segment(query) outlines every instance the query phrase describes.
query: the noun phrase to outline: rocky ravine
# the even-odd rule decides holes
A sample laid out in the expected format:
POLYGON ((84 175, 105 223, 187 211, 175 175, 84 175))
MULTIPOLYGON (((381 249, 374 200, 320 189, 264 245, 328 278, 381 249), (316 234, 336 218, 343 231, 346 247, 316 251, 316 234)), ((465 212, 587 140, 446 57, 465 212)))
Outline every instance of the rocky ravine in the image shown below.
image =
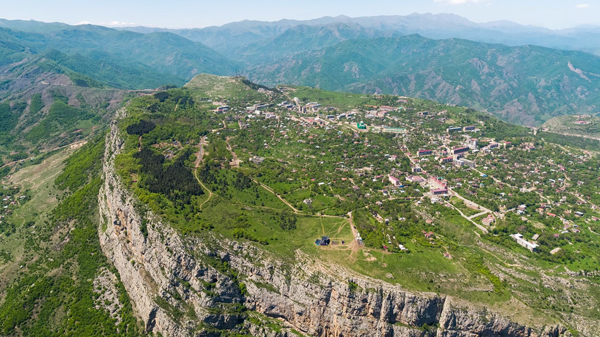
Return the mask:
POLYGON ((114 159, 123 145, 114 122, 107 140, 103 170, 104 182, 99 195, 101 223, 99 227, 100 242, 104 252, 117 269, 133 304, 135 312, 143 321, 147 331, 160 333, 164 336, 218 336, 222 330, 243 331, 262 336, 292 336, 298 333, 317 336, 546 336, 571 336, 563 327, 532 328, 523 326, 482 308, 461 304, 454 299, 433 294, 408 292, 395 285, 356 274, 338 267, 323 265, 299 252, 293 266, 281 261, 267 252, 248 244, 235 242, 205 234, 194 238, 183 237, 143 207, 123 186, 113 166, 114 159), (277 319, 284 328, 272 329, 273 324, 264 324, 265 320, 272 323, 277 319), (350 288, 349 279, 357 285, 350 288))

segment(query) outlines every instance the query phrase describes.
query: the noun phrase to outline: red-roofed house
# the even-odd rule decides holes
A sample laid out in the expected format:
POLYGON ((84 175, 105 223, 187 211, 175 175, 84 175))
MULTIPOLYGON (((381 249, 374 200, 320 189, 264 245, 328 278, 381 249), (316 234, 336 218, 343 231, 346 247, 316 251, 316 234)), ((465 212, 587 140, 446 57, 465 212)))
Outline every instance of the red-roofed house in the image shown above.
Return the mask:
POLYGON ((391 183, 395 186, 399 186, 400 184, 400 180, 397 178, 390 175, 389 178, 390 183, 391 183))

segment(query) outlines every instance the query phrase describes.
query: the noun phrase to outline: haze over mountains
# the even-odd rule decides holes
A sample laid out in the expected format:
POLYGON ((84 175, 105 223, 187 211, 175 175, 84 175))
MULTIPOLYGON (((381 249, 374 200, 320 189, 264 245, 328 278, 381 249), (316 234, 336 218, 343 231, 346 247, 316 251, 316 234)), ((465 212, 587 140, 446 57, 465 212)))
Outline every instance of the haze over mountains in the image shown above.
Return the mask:
POLYGON ((335 23, 357 24, 364 28, 403 35, 417 34, 434 39, 459 38, 481 42, 505 44, 511 46, 532 44, 551 48, 573 50, 580 50, 592 53, 600 53, 600 27, 594 26, 581 26, 568 29, 556 30, 533 26, 528 26, 509 21, 498 21, 486 23, 476 23, 458 15, 450 14, 415 14, 405 16, 396 15, 352 18, 345 16, 327 17, 311 20, 282 20, 274 22, 253 21, 249 20, 227 24, 219 27, 213 27, 189 29, 167 29, 143 27, 130 27, 122 29, 146 33, 159 31, 175 33, 194 41, 200 42, 222 53, 229 51, 233 48, 275 37, 294 27, 303 26, 323 26, 335 23))
POLYGON ((600 27, 579 27, 559 31, 507 22, 476 23, 455 15, 414 14, 406 16, 385 16, 352 18, 344 16, 328 17, 307 21, 283 20, 275 22, 245 21, 198 29, 165 29, 142 27, 115 29, 91 25, 71 26, 60 23, 0 20, 0 79, 4 81, 0 91, 0 98, 25 85, 11 80, 20 76, 23 68, 66 75, 78 86, 130 89, 154 88, 166 84, 181 85, 198 73, 225 75, 243 74, 250 79, 267 85, 296 84, 315 86, 325 89, 372 93, 376 92, 413 96, 486 110, 512 122, 536 126, 555 116, 564 114, 595 113, 598 105, 600 57, 591 53, 600 53, 600 27))

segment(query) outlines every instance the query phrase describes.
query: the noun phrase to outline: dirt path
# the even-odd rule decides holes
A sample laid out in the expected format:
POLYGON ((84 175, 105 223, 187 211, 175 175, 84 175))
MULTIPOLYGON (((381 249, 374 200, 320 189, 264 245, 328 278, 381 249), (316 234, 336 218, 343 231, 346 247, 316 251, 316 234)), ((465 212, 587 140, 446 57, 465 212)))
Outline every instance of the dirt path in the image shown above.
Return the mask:
POLYGON ((474 219, 478 217, 486 214, 490 212, 487 211, 483 211, 483 212, 478 213, 468 217, 469 221, 470 220, 474 219))
POLYGON ((344 223, 340 225, 336 234, 336 236, 339 236, 341 232, 346 225, 347 224, 345 221, 344 223))
POLYGON ((567 192, 569 193, 581 201, 585 203, 587 203, 594 207, 592 208, 594 209, 598 209, 599 207, 590 201, 586 200, 585 199, 578 195, 573 192, 567 192))
POLYGON ((590 139, 595 140, 600 140, 600 137, 596 137, 594 136, 577 134, 564 132, 550 131, 549 132, 551 133, 560 134, 560 135, 577 137, 590 139))
POLYGON ((278 198, 289 207, 297 214, 301 214, 302 212, 297 209, 287 201, 284 199, 271 188, 268 186, 254 179, 252 180, 270 193, 274 195, 278 198))
POLYGON ((227 127, 227 125, 225 121, 223 121, 223 127, 221 128, 219 128, 211 130, 212 133, 216 133, 220 131, 225 130, 227 127))
POLYGON ((200 204, 200 209, 209 201, 210 201, 213 196, 213 192, 199 179, 197 171, 203 159, 204 153, 205 137, 202 137, 200 141, 199 147, 199 151, 196 159, 194 172, 194 176, 195 178, 202 187, 204 190, 208 191, 208 197, 205 201, 200 204))
POLYGON ((470 204, 477 207, 478 210, 484 211, 489 213, 493 213, 492 211, 470 200, 463 197, 459 194, 452 190, 450 193, 453 197, 454 196, 464 201, 466 205, 470 204))
POLYGON ((320 222, 322 229, 322 236, 325 236, 325 231, 322 219, 320 216, 319 220, 320 218, 320 222))
POLYGON ((351 257, 356 253, 357 253, 362 249, 362 245, 358 242, 358 233, 354 224, 352 216, 352 212, 348 212, 348 221, 350 225, 353 235, 353 239, 349 246, 351 250, 351 257))
POLYGON ((233 150, 231 145, 230 145, 229 141, 231 138, 232 137, 227 137, 226 140, 226 145, 227 149, 231 154, 233 158, 231 165, 232 167, 239 168, 240 162, 236 154, 233 150))
MULTIPOLYGON (((450 203, 448 203, 452 208, 459 212, 460 215, 467 220, 473 224, 482 231, 482 232, 487 234, 488 232, 488 230, 484 227, 483 226, 478 224, 465 215, 462 211, 450 203)), ((479 235, 476 231, 475 233, 478 235, 479 235)))

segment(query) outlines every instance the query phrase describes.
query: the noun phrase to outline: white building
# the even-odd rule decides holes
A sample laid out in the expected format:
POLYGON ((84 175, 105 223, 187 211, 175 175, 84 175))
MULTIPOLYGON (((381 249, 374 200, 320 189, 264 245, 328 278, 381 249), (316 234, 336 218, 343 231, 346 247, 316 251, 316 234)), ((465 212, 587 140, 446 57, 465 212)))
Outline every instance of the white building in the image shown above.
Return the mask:
POLYGON ((526 248, 532 252, 534 252, 538 249, 537 248, 539 245, 528 241, 524 239, 522 234, 514 234, 510 235, 518 244, 526 248))

